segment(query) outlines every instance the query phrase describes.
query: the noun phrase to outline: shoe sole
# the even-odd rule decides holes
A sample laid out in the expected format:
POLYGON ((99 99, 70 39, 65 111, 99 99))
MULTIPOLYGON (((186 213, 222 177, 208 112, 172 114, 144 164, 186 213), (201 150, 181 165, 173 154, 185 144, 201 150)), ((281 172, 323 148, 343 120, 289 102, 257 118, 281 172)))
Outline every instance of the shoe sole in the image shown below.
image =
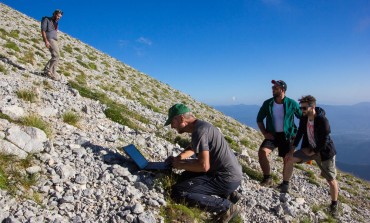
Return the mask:
POLYGON ((240 193, 236 193, 238 194, 232 198, 234 199, 229 198, 231 197, 227 198, 227 199, 234 204, 236 204, 241 200, 242 196, 240 193))

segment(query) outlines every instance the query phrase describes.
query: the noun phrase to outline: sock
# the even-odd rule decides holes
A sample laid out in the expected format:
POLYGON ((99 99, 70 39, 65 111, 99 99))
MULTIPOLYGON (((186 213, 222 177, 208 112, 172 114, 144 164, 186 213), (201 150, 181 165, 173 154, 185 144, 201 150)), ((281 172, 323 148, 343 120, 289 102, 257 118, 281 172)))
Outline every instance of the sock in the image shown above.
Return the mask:
POLYGON ((288 185, 289 185, 289 181, 283 181, 283 184, 288 185))
POLYGON ((337 205, 338 201, 332 201, 332 204, 330 204, 334 206, 337 205))

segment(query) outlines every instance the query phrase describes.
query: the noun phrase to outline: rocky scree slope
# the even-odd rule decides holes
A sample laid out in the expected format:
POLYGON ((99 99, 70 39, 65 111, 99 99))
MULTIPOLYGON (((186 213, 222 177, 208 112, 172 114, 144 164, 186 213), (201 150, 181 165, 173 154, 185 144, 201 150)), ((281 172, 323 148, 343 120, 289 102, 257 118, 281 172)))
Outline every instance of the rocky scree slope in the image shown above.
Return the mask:
MULTIPOLYGON (((259 186, 256 176, 250 174, 260 170, 256 150, 262 139, 261 135, 255 130, 241 124, 206 105, 198 102, 188 96, 61 32, 60 41, 62 56, 59 68, 60 81, 54 81, 39 74, 49 57, 49 53, 45 48, 39 33, 39 22, 32 19, 0 3, 0 114, 6 118, 0 118, 0 146, 3 153, 10 153, 22 158, 34 153, 37 161, 27 172, 39 174, 39 182, 26 193, 40 195, 40 200, 26 199, 11 195, 5 190, 0 190, 0 220, 9 219, 15 222, 163 222, 164 218, 160 214, 160 207, 167 204, 163 189, 156 181, 161 174, 142 171, 138 172, 135 167, 119 149, 124 145, 134 143, 150 160, 162 160, 169 154, 178 154, 181 150, 182 141, 189 140, 186 135, 176 139, 175 131, 163 127, 167 110, 172 104, 180 102, 188 104, 199 118, 209 121, 221 129, 234 150, 238 152, 245 171, 244 179, 239 191, 243 196, 239 204, 242 209, 241 216, 244 222, 297 222, 309 219, 310 222, 321 222, 328 218, 323 207, 329 203, 328 191, 324 181, 318 178, 313 184, 309 175, 317 175, 317 168, 307 165, 295 170, 291 194, 281 194, 276 190, 259 186), (46 134, 38 128, 22 125, 16 121, 33 114, 50 124, 50 132, 46 134), (80 117, 78 125, 70 125, 63 121, 63 115, 71 111, 80 117), (33 93, 35 99, 30 101, 19 96, 20 91, 33 93)), ((369 184, 347 174, 342 173, 339 175, 342 205, 340 222, 367 222, 369 218, 369 184)), ((274 157, 273 170, 277 178, 281 179, 281 160, 274 157)))

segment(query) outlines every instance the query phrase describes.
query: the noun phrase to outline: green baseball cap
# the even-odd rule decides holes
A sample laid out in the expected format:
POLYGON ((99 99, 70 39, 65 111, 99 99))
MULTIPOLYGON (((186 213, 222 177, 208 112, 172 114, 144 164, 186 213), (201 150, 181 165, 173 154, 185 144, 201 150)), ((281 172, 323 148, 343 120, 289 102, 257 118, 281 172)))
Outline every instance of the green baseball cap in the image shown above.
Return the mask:
POLYGON ((182 104, 174 104, 168 111, 168 118, 166 122, 165 121, 165 126, 169 125, 172 121, 173 118, 178 115, 184 114, 190 112, 190 110, 186 105, 182 104))

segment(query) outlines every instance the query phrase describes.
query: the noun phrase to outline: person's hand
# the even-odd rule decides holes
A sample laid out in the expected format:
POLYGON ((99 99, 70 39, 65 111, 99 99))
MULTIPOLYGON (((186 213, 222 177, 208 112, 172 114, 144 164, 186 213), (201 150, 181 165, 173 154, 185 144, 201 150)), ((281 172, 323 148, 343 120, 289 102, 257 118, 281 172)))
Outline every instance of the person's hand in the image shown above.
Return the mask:
POLYGON ((176 169, 179 169, 179 165, 181 161, 178 157, 175 157, 172 162, 172 167, 176 169))
POLYGON ((273 134, 269 133, 271 132, 267 132, 263 134, 265 138, 265 139, 274 140, 274 138, 273 134))
POLYGON ((47 40, 45 43, 45 46, 48 48, 50 48, 50 44, 47 40))
POLYGON ((174 156, 170 156, 166 158, 164 162, 170 165, 172 165, 173 161, 175 158, 174 156))

